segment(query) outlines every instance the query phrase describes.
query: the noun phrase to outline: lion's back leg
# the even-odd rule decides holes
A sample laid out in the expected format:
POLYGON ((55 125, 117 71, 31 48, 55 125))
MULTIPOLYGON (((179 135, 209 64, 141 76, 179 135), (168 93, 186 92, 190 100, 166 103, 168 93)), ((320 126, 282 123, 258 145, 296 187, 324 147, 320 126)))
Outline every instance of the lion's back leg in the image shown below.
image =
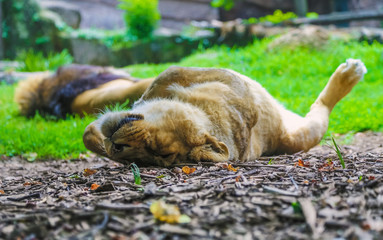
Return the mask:
POLYGON ((364 65, 360 60, 348 59, 347 61, 339 66, 333 74, 326 86, 312 106, 309 113, 303 118, 286 110, 284 110, 282 114, 283 128, 283 133, 280 140, 280 145, 278 149, 278 153, 292 153, 304 150, 306 151, 317 144, 323 137, 328 128, 329 116, 336 103, 338 102, 349 93, 352 89, 363 77, 367 71, 364 65))

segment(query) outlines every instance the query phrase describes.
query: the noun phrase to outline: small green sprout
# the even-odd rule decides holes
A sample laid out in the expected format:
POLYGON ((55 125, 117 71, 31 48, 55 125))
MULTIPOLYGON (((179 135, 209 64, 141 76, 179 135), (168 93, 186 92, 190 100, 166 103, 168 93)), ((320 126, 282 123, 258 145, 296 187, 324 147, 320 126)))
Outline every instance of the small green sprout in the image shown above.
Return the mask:
POLYGON ((131 169, 133 173, 134 177, 135 184, 137 185, 141 185, 141 178, 139 169, 137 165, 133 163, 132 165, 131 163, 131 169))
POLYGON ((302 212, 301 206, 299 202, 292 202, 291 205, 293 209, 295 214, 303 213, 302 212))

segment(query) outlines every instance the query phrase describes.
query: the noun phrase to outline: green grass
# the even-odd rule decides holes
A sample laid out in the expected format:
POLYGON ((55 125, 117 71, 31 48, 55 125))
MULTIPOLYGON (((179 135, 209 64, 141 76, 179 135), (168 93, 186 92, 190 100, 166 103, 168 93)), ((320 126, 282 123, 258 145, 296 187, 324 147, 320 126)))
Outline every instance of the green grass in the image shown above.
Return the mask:
POLYGON ((38 159, 61 158, 77 158, 81 152, 85 151, 82 141, 82 135, 85 128, 94 118, 88 117, 82 119, 78 117, 73 117, 67 120, 46 120, 38 115, 34 118, 28 119, 18 115, 17 106, 13 101, 13 93, 15 86, 0 84, 0 154, 4 154, 9 156, 18 155, 24 155, 26 159, 36 154, 38 159))
MULTIPOLYGON (((331 115, 328 136, 332 133, 346 133, 352 131, 362 131, 366 130, 383 131, 383 45, 377 43, 370 45, 363 43, 333 43, 328 48, 319 51, 306 49, 292 50, 267 51, 267 45, 270 40, 262 40, 244 48, 230 48, 223 46, 201 51, 175 64, 141 64, 128 67, 134 77, 151 77, 157 75, 171 65, 207 67, 220 67, 232 69, 257 80, 276 98, 287 108, 302 115, 307 113, 311 105, 327 82, 329 77, 339 64, 343 63, 347 58, 358 58, 362 60, 369 71, 364 80, 357 85, 352 92, 335 107, 331 115)), ((82 141, 82 134, 85 126, 95 118, 89 117, 82 119, 76 117, 63 121, 47 121, 38 116, 31 119, 18 116, 17 107, 13 100, 13 93, 15 86, 0 85, 0 154, 15 155, 37 153, 39 159, 77 157, 80 153, 85 151, 82 141)))

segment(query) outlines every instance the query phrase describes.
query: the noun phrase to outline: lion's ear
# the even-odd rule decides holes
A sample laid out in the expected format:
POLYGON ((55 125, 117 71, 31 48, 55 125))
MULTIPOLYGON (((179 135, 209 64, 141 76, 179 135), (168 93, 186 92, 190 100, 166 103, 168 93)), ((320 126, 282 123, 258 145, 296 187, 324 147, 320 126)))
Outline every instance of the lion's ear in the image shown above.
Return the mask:
POLYGON ((190 160, 197 161, 197 162, 202 161, 208 161, 217 162, 228 161, 230 156, 228 147, 227 147, 225 143, 219 141, 214 137, 209 135, 207 136, 206 137, 206 143, 202 145, 194 147, 190 153, 189 152, 189 156, 190 160))

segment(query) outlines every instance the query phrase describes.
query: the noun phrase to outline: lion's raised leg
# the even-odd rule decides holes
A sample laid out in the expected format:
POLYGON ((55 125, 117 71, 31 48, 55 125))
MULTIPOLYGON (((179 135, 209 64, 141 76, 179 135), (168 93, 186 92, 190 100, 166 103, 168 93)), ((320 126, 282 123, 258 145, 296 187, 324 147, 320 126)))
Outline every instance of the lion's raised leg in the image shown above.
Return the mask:
POLYGON ((282 113, 282 118, 284 125, 283 133, 281 137, 281 143, 277 153, 292 153, 304 150, 306 151, 317 144, 323 137, 328 128, 329 116, 336 103, 338 102, 349 93, 352 89, 363 77, 367 70, 361 60, 349 59, 347 61, 339 66, 333 74, 326 86, 312 106, 309 113, 303 118, 286 110, 282 113))
POLYGON ((102 85, 97 88, 86 91, 75 98, 72 104, 71 108, 72 112, 81 115, 85 113, 90 114, 102 112, 106 106, 113 105, 119 103, 123 103, 128 100, 132 103, 140 98, 142 95, 154 80, 154 78, 150 78, 148 79, 143 79, 137 82, 133 82, 124 80, 114 80, 102 85))

